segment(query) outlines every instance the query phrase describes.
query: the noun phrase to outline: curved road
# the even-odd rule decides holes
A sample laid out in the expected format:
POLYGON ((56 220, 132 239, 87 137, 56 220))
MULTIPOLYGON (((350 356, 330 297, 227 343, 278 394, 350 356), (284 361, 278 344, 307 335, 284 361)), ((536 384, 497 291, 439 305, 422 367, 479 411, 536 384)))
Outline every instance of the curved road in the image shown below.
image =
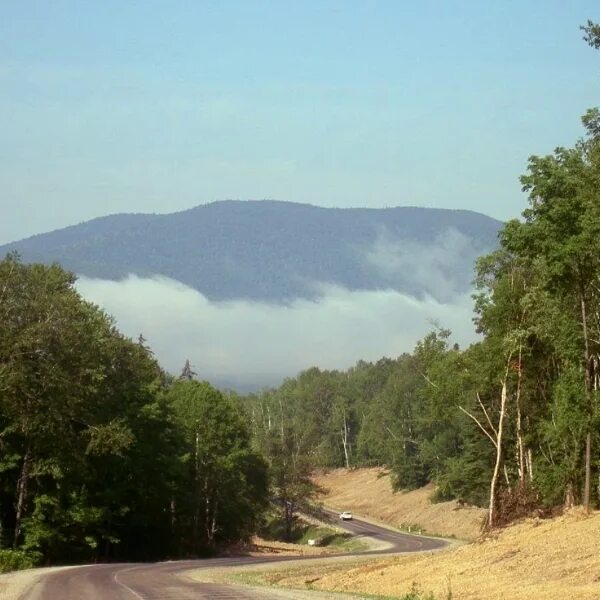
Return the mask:
MULTIPOLYGON (((251 600, 264 599, 275 600, 285 596, 271 590, 258 591, 238 586, 197 582, 182 576, 184 572, 195 569, 242 566, 254 564, 282 562, 321 558, 316 556, 296 557, 242 557, 151 563, 104 564, 70 568, 42 577, 20 600, 199 600, 251 600)), ((447 544, 443 540, 400 533, 356 519, 343 522, 340 526, 357 535, 373 538, 385 544, 385 549, 364 552, 360 555, 374 555, 439 549, 447 544)), ((323 555, 330 560, 335 556, 354 556, 355 554, 323 555)), ((330 515, 338 516, 329 510, 330 515)))

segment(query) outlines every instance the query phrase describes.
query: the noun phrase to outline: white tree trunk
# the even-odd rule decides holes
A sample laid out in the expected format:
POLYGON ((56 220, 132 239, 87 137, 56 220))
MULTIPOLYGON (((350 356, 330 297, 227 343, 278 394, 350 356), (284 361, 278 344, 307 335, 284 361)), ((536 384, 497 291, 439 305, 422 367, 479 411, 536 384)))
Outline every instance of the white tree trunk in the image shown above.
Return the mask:
POLYGON ((507 398, 507 376, 502 383, 501 400, 501 404, 499 422, 497 430, 496 451, 496 458, 494 470, 490 486, 490 494, 488 520, 488 524, 490 528, 495 527, 496 509, 496 490, 498 478, 502 461, 502 443, 504 420, 506 410, 507 398))
POLYGON ((346 413, 344 409, 343 415, 343 419, 342 440, 345 458, 345 464, 347 469, 350 469, 349 450, 349 444, 348 440, 349 436, 349 428, 347 422, 346 413))

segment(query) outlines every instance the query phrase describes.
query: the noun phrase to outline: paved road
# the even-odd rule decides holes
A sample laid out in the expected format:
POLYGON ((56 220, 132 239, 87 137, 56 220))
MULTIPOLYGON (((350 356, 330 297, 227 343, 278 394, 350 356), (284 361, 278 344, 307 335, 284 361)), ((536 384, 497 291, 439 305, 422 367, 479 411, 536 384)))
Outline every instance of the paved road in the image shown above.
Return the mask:
MULTIPOLYGON (((131 563, 94 565, 62 570, 44 577, 23 596, 22 600, 240 600, 274 600, 284 598, 284 594, 269 590, 260 591, 222 584, 211 584, 196 582, 181 576, 186 570, 195 569, 241 566, 264 563, 283 562, 308 558, 320 558, 319 557, 245 557, 135 564, 131 563)), ((354 518, 339 524, 353 533, 374 538, 382 543, 383 548, 360 553, 369 555, 401 552, 414 552, 441 548, 446 542, 436 539, 395 532, 354 518)))
MULTIPOLYGON (((340 521, 339 526, 356 535, 372 538, 387 546, 381 549, 369 551, 360 554, 380 554, 404 552, 414 552, 438 549, 446 545, 445 541, 435 538, 420 537, 406 533, 401 533, 357 519, 350 521, 340 521)), ((325 512, 331 519, 333 523, 338 517, 338 513, 327 509, 325 512)))

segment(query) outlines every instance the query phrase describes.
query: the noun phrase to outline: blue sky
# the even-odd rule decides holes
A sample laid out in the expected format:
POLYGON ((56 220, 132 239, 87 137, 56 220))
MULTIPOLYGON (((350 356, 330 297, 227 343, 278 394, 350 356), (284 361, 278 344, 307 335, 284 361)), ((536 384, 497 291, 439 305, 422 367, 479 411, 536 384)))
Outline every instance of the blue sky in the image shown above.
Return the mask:
POLYGON ((600 5, 591 1, 366 1, 310 2, 273 1, 205 2, 62 1, 22 2, 0 4, 0 243, 114 212, 169 212, 220 199, 272 198, 331 206, 369 206, 415 205, 473 209, 503 219, 518 215, 526 203, 518 182, 529 154, 550 152, 555 145, 572 144, 581 133, 579 116, 600 99, 600 54, 586 46, 577 27, 589 18, 600 21, 600 5))

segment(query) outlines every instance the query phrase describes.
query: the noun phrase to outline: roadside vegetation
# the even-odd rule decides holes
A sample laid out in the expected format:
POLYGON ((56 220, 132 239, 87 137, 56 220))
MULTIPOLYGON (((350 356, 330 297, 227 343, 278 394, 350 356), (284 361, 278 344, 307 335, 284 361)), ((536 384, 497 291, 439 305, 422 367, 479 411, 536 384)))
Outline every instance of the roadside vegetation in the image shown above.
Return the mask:
POLYGON ((288 537, 286 522, 281 517, 281 513, 276 507, 272 507, 267 513, 258 532, 260 546, 268 546, 270 542, 285 542, 280 546, 290 551, 298 551, 302 548, 311 547, 340 552, 358 552, 369 549, 369 545, 364 541, 343 530, 336 527, 325 520, 320 521, 305 515, 295 515, 290 536, 288 537))
POLYGON ((570 510, 563 516, 553 519, 532 518, 494 532, 473 543, 447 551, 380 558, 373 560, 299 563, 283 567, 240 570, 233 576, 235 580, 249 584, 355 594, 359 597, 386 598, 433 598, 441 600, 451 597, 457 600, 502 600, 508 598, 516 600, 561 600, 565 599, 596 600, 600 595, 598 576, 600 561, 597 550, 597 541, 600 535, 600 511, 589 514, 580 508, 570 510))
MULTIPOLYGON (((313 368, 285 381, 282 386, 245 399, 255 442, 281 477, 280 496, 291 509, 313 493, 305 479, 313 467, 387 466, 397 489, 416 489, 433 483, 436 501, 451 500, 487 508, 487 527, 494 528, 528 515, 552 515, 557 508, 582 504, 588 509, 598 505, 600 491, 597 485, 600 460, 600 109, 592 108, 582 118, 585 134, 571 147, 560 147, 548 156, 532 156, 521 181, 530 201, 520 220, 510 220, 500 232, 498 250, 478 260, 475 273, 474 322, 482 340, 462 349, 452 342, 450 331, 437 327, 417 344, 413 352, 394 359, 384 358, 375 363, 360 362, 346 371, 324 371, 313 368)), ((589 22, 584 28, 585 40, 600 48, 600 27, 589 22)))
POLYGON ((18 570, 26 569, 34 567, 36 563, 36 556, 27 552, 12 550, 0 550, 0 574, 18 570))
POLYGON ((75 278, 58 266, 25 265, 11 254, 0 262, 0 517, 0 559, 3 571, 39 563, 62 563, 192 556, 211 553, 221 544, 253 534, 261 517, 268 493, 267 465, 261 455, 252 449, 249 428, 239 404, 205 383, 193 381, 187 371, 178 380, 163 373, 141 335, 135 342, 118 333, 110 317, 80 297, 74 287, 75 278))

